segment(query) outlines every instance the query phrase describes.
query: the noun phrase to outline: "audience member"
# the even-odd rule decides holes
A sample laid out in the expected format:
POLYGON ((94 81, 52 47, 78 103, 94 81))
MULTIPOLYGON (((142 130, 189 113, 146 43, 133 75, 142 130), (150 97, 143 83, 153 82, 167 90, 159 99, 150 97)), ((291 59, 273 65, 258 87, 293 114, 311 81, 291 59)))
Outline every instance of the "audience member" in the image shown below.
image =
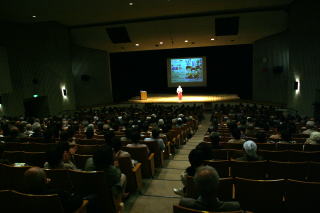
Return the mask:
POLYGON ((245 140, 241 138, 241 131, 237 128, 233 128, 231 134, 232 132, 232 137, 234 137, 227 142, 229 143, 244 143, 245 141, 245 140))
POLYGON ((160 138, 160 129, 158 128, 153 128, 152 131, 152 137, 148 138, 145 138, 144 141, 156 141, 158 143, 159 147, 159 148, 161 151, 165 150, 165 146, 164 142, 162 138, 160 138))
POLYGON ((217 198, 219 186, 219 176, 216 170, 209 166, 203 166, 198 168, 196 173, 194 177, 194 182, 198 191, 200 195, 197 199, 187 198, 181 198, 179 205, 189 208, 204 211, 212 211, 216 212, 225 211, 233 211, 240 210, 240 205, 237 201, 227 202, 220 201, 218 197, 217 198))
POLYGON ((309 138, 305 141, 305 144, 320 144, 320 132, 315 132, 317 131, 311 133, 309 138))
POLYGON ((244 156, 241 157, 236 159, 236 160, 243 161, 256 161, 263 160, 263 158, 257 154, 257 147, 256 143, 250 140, 248 141, 247 141, 243 144, 243 148, 245 152, 244 156))

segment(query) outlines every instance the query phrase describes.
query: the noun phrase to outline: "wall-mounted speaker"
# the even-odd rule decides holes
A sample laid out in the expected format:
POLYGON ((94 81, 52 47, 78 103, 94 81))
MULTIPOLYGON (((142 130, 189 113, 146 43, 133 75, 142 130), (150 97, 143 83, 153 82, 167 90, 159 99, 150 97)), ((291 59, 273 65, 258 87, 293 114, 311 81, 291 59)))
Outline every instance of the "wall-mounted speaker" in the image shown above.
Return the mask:
POLYGON ((283 66, 274 66, 273 69, 273 73, 278 74, 282 73, 284 69, 283 70, 283 66))
POLYGON ((81 75, 81 78, 80 76, 81 80, 86 82, 90 80, 91 78, 92 77, 86 74, 82 74, 84 75, 81 75))
POLYGON ((299 82, 297 81, 295 81, 294 84, 294 90, 298 90, 299 86, 299 82))
POLYGON ((228 17, 226 18, 216 18, 215 21, 215 35, 218 36, 236 35, 238 34, 239 30, 239 17, 228 17))
POLYGON ((2 96, 0 96, 0 104, 2 104, 2 96))
POLYGON ((67 96, 67 91, 64 87, 63 91, 63 95, 66 96, 67 96))
POLYGON ((127 31, 126 27, 113 27, 111 28, 106 28, 106 31, 109 37, 113 44, 114 43, 130 43, 131 41, 131 40, 127 31))

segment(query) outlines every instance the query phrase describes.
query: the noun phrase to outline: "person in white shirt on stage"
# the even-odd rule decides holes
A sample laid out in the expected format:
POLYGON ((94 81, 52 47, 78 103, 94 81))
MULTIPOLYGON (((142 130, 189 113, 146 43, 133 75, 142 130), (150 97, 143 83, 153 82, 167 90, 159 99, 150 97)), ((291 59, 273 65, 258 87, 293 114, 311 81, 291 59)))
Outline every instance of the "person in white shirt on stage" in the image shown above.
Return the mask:
POLYGON ((179 85, 176 92, 177 92, 179 100, 182 100, 182 93, 183 91, 180 85, 179 85))

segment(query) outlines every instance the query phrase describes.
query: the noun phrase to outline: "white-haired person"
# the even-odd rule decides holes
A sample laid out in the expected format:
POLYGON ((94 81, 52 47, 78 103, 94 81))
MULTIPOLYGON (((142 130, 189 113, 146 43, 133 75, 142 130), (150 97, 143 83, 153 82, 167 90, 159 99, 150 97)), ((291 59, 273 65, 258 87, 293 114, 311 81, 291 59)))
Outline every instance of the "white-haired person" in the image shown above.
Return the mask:
POLYGON ((241 157, 240 157, 235 160, 244 161, 256 161, 263 160, 262 156, 259 156, 257 153, 257 144, 254 142, 250 140, 248 140, 243 144, 243 148, 245 152, 245 154, 241 157))
POLYGON ((240 206, 239 202, 235 201, 226 202, 220 201, 218 197, 219 181, 219 175, 217 171, 213 167, 209 166, 202 166, 197 169, 194 177, 194 181, 195 185, 198 190, 200 196, 196 199, 190 198, 182 198, 179 203, 179 205, 189 208, 204 211, 224 212, 231 211, 236 211, 240 210, 240 206))
POLYGON ((316 131, 315 129, 316 127, 315 122, 312 120, 310 120, 306 122, 306 128, 308 128, 301 133, 305 135, 310 135, 311 133, 316 131))
POLYGON ((310 135, 310 137, 306 139, 305 144, 320 144, 320 132, 315 131, 317 132, 312 132, 310 135))

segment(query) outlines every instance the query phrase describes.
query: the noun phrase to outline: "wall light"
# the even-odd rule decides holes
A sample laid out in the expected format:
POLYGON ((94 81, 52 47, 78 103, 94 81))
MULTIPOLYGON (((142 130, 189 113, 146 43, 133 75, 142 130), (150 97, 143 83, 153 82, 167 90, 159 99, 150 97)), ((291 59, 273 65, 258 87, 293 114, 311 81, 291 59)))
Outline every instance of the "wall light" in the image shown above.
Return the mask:
POLYGON ((295 79, 294 86, 295 93, 298 94, 300 93, 300 80, 299 79, 295 79))
POLYGON ((67 90, 65 86, 62 86, 61 88, 63 99, 67 99, 68 98, 67 94, 67 90))

